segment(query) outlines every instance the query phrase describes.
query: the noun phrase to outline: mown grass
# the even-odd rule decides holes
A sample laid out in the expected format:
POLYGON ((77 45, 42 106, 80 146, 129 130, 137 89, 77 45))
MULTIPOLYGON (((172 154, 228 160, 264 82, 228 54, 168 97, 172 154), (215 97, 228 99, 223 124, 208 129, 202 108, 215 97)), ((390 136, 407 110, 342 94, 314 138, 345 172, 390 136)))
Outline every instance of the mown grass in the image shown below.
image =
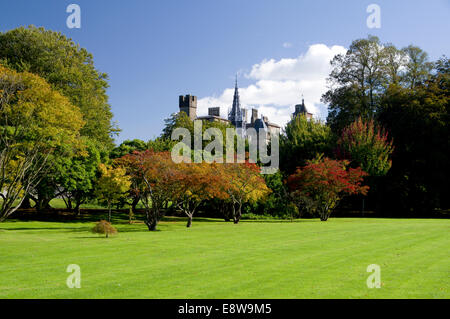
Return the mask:
POLYGON ((0 225, 0 298, 449 298, 450 274, 450 221, 426 219, 332 219, 324 223, 317 220, 275 221, 244 221, 237 225, 211 219, 196 219, 191 229, 185 229, 185 219, 169 218, 160 223, 158 232, 149 232, 143 223, 127 225, 125 221, 114 223, 120 234, 107 239, 90 233, 93 222, 26 222, 10 220, 0 225), (365 271, 369 264, 380 264, 382 285, 381 289, 369 289, 365 282, 370 274, 365 271), (68 264, 78 264, 81 268, 81 289, 69 289, 66 284, 68 264))

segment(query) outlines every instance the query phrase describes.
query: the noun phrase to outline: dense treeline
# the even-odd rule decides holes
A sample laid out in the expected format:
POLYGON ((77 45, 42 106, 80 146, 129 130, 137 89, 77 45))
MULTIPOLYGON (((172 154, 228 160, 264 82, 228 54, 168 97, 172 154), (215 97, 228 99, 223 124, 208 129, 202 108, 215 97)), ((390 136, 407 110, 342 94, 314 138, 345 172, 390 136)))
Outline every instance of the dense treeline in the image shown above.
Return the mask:
MULTIPOLYGON (((41 212, 50 208, 50 200, 61 198, 69 209, 79 214, 81 205, 91 202, 103 203, 108 209, 110 222, 113 207, 130 207, 130 218, 141 206, 148 230, 155 230, 159 220, 169 211, 178 211, 186 215, 189 228, 195 213, 200 210, 219 212, 226 219, 238 223, 244 213, 289 218, 318 216, 325 221, 342 200, 349 210, 369 209, 388 216, 419 215, 430 216, 435 212, 449 208, 449 124, 449 60, 445 57, 431 63, 424 51, 412 45, 399 50, 393 44, 384 44, 376 37, 354 40, 346 54, 333 57, 328 89, 322 100, 330 106, 327 123, 297 115, 288 123, 280 136, 280 170, 275 174, 261 176, 259 163, 209 164, 174 163, 169 152, 178 141, 171 141, 172 131, 178 127, 187 128, 193 137, 194 123, 183 113, 171 114, 160 137, 149 141, 128 140, 115 147, 113 138, 120 130, 111 122, 112 116, 106 93, 108 76, 95 68, 92 55, 61 34, 41 28, 29 27, 0 33, 0 219, 5 219, 20 207, 32 207, 41 212)), ((218 128, 224 136, 229 125, 204 121, 202 129, 218 128)))

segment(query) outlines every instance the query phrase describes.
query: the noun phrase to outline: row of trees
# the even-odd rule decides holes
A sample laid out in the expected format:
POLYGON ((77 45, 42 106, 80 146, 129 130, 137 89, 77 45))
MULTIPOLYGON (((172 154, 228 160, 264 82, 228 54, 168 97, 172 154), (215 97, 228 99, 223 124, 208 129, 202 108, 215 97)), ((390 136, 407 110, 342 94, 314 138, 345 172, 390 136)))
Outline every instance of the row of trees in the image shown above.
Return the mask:
POLYGON ((63 197, 68 207, 79 210, 79 206, 91 198, 99 164, 107 161, 108 155, 114 146, 113 135, 118 132, 116 125, 111 122, 112 116, 106 92, 108 86, 106 74, 95 69, 91 54, 60 33, 31 26, 27 28, 22 27, 0 34, 0 94, 1 166, 0 193, 3 199, 0 214, 0 218, 5 218, 19 207, 30 207, 30 200, 34 200, 36 209, 41 211, 48 208, 50 200, 56 197, 63 197))
MULTIPOLYGON (((449 117, 449 97, 450 61, 445 57, 431 63, 426 53, 417 47, 411 46, 398 50, 393 44, 383 44, 377 37, 369 36, 369 38, 354 40, 346 54, 338 55, 331 61, 332 69, 329 78, 329 89, 323 96, 323 102, 329 105, 327 124, 296 118, 288 124, 280 142, 280 166, 285 176, 293 173, 297 167, 302 167, 319 153, 337 159, 348 159, 352 168, 360 167, 369 174, 364 181, 371 187, 368 196, 369 209, 391 216, 407 215, 430 216, 440 210, 449 209, 450 201, 447 195, 450 191, 447 181, 450 175, 448 163, 450 159, 449 117)), ((347 203, 355 208, 355 204, 347 203)))
POLYGON ((141 152, 137 151, 123 156, 114 161, 114 167, 101 167, 102 173, 99 182, 98 194, 108 202, 109 212, 113 201, 120 201, 121 197, 128 197, 133 201, 141 201, 144 206, 145 216, 145 223, 151 231, 155 230, 158 223, 170 206, 183 212, 188 218, 187 228, 191 226, 193 217, 200 205, 207 201, 218 200, 224 201, 231 207, 233 220, 236 224, 241 220, 243 203, 258 201, 270 192, 259 172, 259 167, 255 164, 247 163, 214 164, 202 163, 198 164, 188 163, 174 163, 169 152, 159 152, 147 150, 141 152))
POLYGON ((384 177, 377 177, 370 180, 372 191, 368 194, 374 209, 394 216, 400 213, 429 215, 437 210, 448 209, 450 205, 448 194, 450 189, 447 181, 450 175, 449 165, 450 153, 449 125, 450 121, 449 95, 450 64, 448 58, 444 57, 434 62, 430 62, 426 53, 414 45, 398 50, 393 44, 382 44, 378 38, 370 36, 366 39, 354 40, 346 54, 335 57, 332 62, 333 69, 329 79, 331 88, 323 97, 324 102, 329 104, 329 114, 327 122, 334 134, 340 135, 345 127, 361 116, 365 120, 371 120, 388 131, 396 146, 392 156, 392 167, 384 177))
MULTIPOLYGON (((412 46, 400 50, 389 44, 382 44, 376 36, 354 41, 346 54, 337 56, 331 61, 330 88, 322 98, 330 107, 327 124, 299 116, 288 123, 280 138, 280 171, 272 175, 259 176, 256 164, 174 164, 168 154, 176 142, 169 139, 176 127, 187 127, 193 137, 193 123, 184 113, 174 114, 168 119, 160 137, 149 141, 131 140, 115 146, 112 139, 117 132, 107 100, 107 75, 94 68, 92 55, 61 34, 40 28, 28 27, 0 33, 0 219, 5 219, 19 207, 30 208, 32 200, 39 211, 48 209, 50 200, 56 197, 62 198, 69 209, 79 212, 81 204, 94 200, 106 202, 111 217, 111 206, 129 204, 134 212, 139 202, 144 206, 147 226, 153 230, 166 209, 176 209, 184 212, 191 224, 193 214, 199 209, 220 210, 226 217, 238 222, 244 212, 292 217, 307 214, 326 220, 339 201, 346 195, 367 195, 374 209, 386 212, 427 212, 448 207, 449 146, 449 60, 444 58, 432 63, 428 61, 426 53, 412 46)), ((202 129, 219 128, 225 136, 227 125, 215 122, 205 122, 202 129)))

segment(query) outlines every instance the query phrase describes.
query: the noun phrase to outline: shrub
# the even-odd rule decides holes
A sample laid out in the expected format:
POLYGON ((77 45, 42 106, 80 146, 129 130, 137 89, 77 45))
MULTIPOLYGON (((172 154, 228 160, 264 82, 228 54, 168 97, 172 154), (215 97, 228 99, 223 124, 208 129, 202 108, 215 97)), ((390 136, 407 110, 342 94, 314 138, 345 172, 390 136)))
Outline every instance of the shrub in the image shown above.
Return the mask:
POLYGON ((92 232, 94 233, 101 234, 105 234, 107 239, 110 233, 111 235, 116 234, 117 232, 116 228, 115 228, 108 222, 104 220, 100 220, 102 221, 97 222, 95 226, 93 227, 92 232))

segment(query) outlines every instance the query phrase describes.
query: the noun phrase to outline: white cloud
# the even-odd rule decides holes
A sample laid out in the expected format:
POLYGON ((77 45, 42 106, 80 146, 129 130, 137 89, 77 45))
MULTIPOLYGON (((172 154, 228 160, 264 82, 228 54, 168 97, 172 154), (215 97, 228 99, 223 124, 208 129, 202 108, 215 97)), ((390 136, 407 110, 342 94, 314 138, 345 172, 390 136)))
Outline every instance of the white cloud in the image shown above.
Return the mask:
POLYGON ((288 42, 284 42, 283 45, 284 48, 291 48, 292 47, 292 43, 288 42))
MULTIPOLYGON (((286 58, 278 60, 273 59, 265 60, 252 66, 251 71, 243 76, 255 82, 248 86, 239 88, 240 100, 243 107, 248 108, 257 108, 261 114, 268 117, 270 121, 283 126, 290 120, 291 115, 294 111, 295 105, 301 102, 301 97, 303 93, 307 109, 318 118, 325 119, 328 110, 320 101, 322 94, 326 92, 326 79, 331 71, 330 60, 337 54, 345 53, 346 49, 341 46, 335 46, 329 47, 323 44, 314 44, 309 47, 306 53, 302 54, 296 58, 286 58)), ((232 104, 234 88, 228 88, 219 96, 211 96, 198 99, 198 115, 206 115, 208 107, 221 106, 221 116, 226 117, 228 110, 232 104)))

